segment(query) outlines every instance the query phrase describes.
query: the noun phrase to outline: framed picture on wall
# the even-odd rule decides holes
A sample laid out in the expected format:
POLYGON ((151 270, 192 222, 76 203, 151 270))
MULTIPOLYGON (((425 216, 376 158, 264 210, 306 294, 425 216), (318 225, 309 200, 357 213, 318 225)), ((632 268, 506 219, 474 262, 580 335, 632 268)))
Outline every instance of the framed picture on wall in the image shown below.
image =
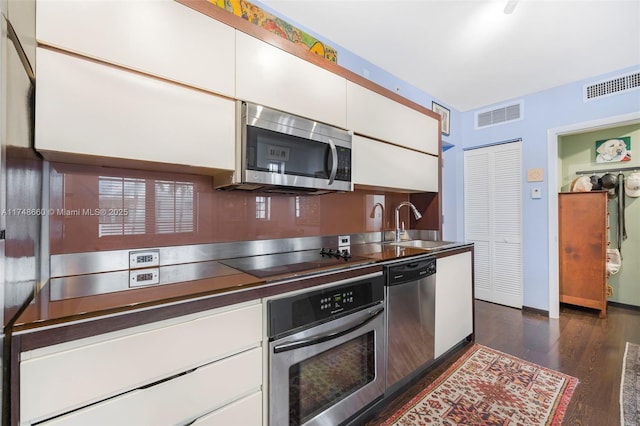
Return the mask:
POLYGON ((627 162, 631 160, 631 137, 618 137, 620 138, 605 139, 596 141, 595 145, 596 157, 595 159, 596 163, 627 162))
POLYGON ((441 133, 446 136, 449 136, 450 132, 450 110, 439 104, 435 102, 432 102, 432 111, 433 111, 441 116, 441 133))

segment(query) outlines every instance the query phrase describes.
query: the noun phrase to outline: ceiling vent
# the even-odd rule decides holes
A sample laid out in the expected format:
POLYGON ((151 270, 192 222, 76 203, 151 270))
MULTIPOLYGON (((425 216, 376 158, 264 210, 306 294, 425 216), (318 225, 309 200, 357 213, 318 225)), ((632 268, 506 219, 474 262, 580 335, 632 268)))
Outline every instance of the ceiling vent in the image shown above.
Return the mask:
POLYGON ((635 72, 619 76, 614 78, 593 83, 584 86, 584 102, 599 98, 618 94, 639 88, 640 86, 640 72, 635 72))
POLYGON ((523 113, 523 101, 518 102, 513 104, 505 105, 489 110, 485 110, 476 112, 476 129, 478 129, 501 124, 509 122, 521 120, 523 113))

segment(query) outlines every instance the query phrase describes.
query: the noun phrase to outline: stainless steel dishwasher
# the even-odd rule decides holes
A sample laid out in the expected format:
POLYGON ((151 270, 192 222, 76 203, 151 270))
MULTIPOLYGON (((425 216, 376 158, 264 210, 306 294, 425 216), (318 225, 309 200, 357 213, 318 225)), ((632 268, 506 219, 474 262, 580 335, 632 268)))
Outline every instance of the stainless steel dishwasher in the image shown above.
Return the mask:
POLYGON ((434 359, 435 297, 435 285, 436 259, 432 256, 420 256, 409 259, 385 265, 386 284, 385 293, 387 308, 387 338, 386 395, 390 394, 409 381, 434 359))

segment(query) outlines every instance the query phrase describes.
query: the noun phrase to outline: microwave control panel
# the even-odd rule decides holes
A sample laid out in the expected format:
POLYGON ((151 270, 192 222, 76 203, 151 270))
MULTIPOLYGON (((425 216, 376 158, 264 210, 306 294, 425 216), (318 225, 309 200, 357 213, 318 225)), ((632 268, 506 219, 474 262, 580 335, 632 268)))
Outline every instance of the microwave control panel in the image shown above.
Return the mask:
POLYGON ((346 148, 342 147, 337 147, 338 163, 337 167, 336 180, 347 181, 351 181, 351 149, 346 148))

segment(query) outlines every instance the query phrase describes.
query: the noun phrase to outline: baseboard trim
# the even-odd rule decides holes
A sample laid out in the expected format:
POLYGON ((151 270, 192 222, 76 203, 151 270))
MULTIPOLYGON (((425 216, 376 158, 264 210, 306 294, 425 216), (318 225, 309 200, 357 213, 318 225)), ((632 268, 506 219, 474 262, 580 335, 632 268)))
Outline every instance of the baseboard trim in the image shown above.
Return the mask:
POLYGON ((621 302, 608 301, 608 305, 617 307, 629 309, 633 310, 640 311, 640 306, 628 304, 620 303, 621 302))
POLYGON ((549 311, 547 310, 543 310, 535 308, 524 306, 523 305, 522 310, 523 312, 527 312, 536 314, 544 316, 549 317, 549 311))

